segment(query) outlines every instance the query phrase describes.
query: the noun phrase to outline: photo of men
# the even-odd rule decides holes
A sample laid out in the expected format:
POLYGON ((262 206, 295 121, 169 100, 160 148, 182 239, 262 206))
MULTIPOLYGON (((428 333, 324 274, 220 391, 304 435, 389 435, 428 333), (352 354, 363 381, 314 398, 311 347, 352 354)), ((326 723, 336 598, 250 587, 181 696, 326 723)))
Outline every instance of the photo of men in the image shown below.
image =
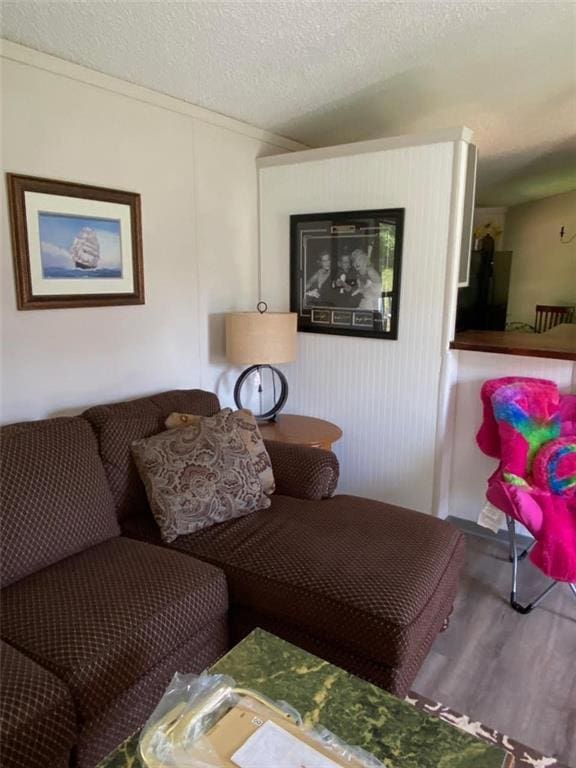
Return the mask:
MULTIPOLYGON (((395 338, 398 308, 403 210, 382 211, 383 216, 356 214, 338 214, 338 219, 305 214, 292 216, 292 307, 299 315, 299 330, 395 338)), ((372 215, 380 212, 365 212, 372 215)))
POLYGON ((334 238, 334 242, 326 244, 329 238, 311 238, 307 241, 306 256, 306 277, 304 305, 311 307, 330 307, 346 309, 362 309, 376 311, 382 311, 382 277, 379 271, 379 252, 377 240, 373 237, 350 238, 348 242, 334 238))

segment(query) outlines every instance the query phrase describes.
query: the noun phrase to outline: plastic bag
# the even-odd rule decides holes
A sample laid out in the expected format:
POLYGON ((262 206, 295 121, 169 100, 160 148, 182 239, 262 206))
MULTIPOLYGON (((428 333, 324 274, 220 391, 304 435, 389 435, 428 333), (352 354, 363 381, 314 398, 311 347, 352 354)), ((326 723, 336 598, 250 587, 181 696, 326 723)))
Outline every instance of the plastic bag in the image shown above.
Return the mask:
POLYGON ((139 742, 141 757, 146 768, 252 768, 290 768, 303 762, 301 755, 306 755, 306 763, 319 768, 384 768, 382 763, 360 748, 349 746, 325 728, 311 728, 304 726, 299 713, 284 702, 277 703, 254 691, 237 688, 232 677, 221 675, 182 675, 177 673, 142 731, 139 742), (295 756, 296 762, 290 762, 292 752, 295 756), (266 754, 275 756, 267 761, 266 754))

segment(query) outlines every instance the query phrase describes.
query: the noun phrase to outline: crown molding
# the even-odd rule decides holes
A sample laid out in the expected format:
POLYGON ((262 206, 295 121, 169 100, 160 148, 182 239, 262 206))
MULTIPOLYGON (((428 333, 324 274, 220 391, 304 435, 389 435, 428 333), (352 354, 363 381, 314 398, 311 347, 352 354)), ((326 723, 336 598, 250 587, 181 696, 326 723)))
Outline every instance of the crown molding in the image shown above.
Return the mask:
POLYGON ((88 68, 4 39, 0 39, 0 58, 32 67, 79 82, 177 113, 289 151, 306 149, 306 145, 248 124, 241 121, 195 105, 181 99, 170 96, 88 68))

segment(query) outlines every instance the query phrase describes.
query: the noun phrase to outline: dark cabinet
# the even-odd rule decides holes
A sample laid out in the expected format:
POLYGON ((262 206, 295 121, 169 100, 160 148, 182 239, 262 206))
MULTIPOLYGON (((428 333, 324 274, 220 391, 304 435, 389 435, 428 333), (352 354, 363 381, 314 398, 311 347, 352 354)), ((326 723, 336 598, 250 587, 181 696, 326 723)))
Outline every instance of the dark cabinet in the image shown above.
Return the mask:
POLYGON ((479 251, 473 251, 471 255, 469 285, 458 290, 458 297, 456 327, 457 332, 469 330, 505 330, 512 257, 512 251, 498 251, 487 249, 479 251))

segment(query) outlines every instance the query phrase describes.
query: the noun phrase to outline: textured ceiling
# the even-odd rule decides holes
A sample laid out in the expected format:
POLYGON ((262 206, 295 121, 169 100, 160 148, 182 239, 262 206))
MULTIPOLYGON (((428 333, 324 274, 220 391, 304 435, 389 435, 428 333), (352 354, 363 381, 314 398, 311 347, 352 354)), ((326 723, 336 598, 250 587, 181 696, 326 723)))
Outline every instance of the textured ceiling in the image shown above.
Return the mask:
POLYGON ((576 188, 576 4, 569 2, 402 2, 347 1, 175 2, 3 2, 2 7, 2 36, 8 39, 165 93, 315 146, 463 125, 473 128, 480 151, 479 202, 487 206, 512 204, 576 188))

